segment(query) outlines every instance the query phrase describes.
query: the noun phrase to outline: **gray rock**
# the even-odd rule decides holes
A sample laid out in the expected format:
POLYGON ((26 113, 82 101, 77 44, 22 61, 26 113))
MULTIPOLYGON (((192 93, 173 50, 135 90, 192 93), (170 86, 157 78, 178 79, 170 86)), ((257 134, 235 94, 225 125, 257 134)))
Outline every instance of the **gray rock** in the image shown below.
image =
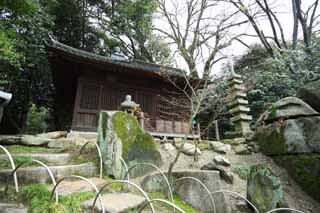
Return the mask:
POLYGON ((221 142, 217 141, 213 141, 209 142, 210 146, 214 149, 213 150, 219 153, 221 153, 225 154, 231 150, 231 145, 229 144, 225 144, 221 142))
POLYGON ((284 200, 284 196, 281 184, 280 179, 273 174, 271 170, 265 167, 261 166, 255 166, 251 168, 251 169, 247 179, 247 194, 248 198, 257 208, 261 212, 266 212, 271 210, 277 208, 283 207, 284 200))
POLYGON ((246 143, 246 139, 244 138, 234 138, 233 140, 233 144, 231 145, 237 145, 241 144, 246 143))
POLYGON ((54 140, 50 141, 47 145, 47 147, 52 148, 68 148, 74 145, 75 145, 75 139, 71 138, 61 138, 54 140))
POLYGON ((43 133, 36 135, 38 137, 42 137, 52 139, 56 139, 60 138, 65 137, 67 136, 67 132, 65 131, 56 131, 52 132, 43 133))
POLYGON ((259 124, 269 123, 279 119, 281 118, 284 119, 295 118, 300 116, 304 116, 319 115, 319 113, 313 109, 313 108, 303 101, 302 100, 295 97, 287 97, 280 100, 275 103, 265 112, 261 115, 257 122, 259 124))
MULTIPOLYGON (((86 163, 77 165, 53 166, 49 166, 52 171, 56 179, 60 179, 63 177, 71 175, 78 175, 86 177, 92 177, 96 175, 96 166, 92 163, 86 163)), ((44 167, 29 167, 27 168, 22 168, 18 169, 17 174, 19 182, 20 183, 27 183, 25 184, 32 183, 51 183, 51 179, 47 171, 44 167)), ((12 170, 4 170, 0 171, 0 182, 6 182, 8 178, 12 183, 13 179, 11 176, 12 170)))
POLYGON ((200 149, 198 147, 196 150, 195 145, 188 143, 184 143, 180 145, 177 145, 178 148, 181 149, 181 152, 188 155, 194 155, 195 153, 195 149, 197 153, 199 156, 201 153, 200 149))
MULTIPOLYGON (((24 154, 12 154, 12 156, 15 160, 16 157, 29 157, 33 159, 37 159, 41 161, 44 161, 49 164, 61 165, 66 164, 70 161, 71 157, 71 155, 67 153, 59 154, 30 154, 26 153, 24 154)), ((3 154, 0 155, 0 160, 5 159, 7 159, 7 156, 3 154)))
MULTIPOLYGON (((202 212, 213 212, 213 207, 205 189, 199 185, 199 183, 193 180, 187 179, 175 183, 175 193, 181 196, 182 199, 191 205, 195 208, 202 212)), ((175 180, 182 177, 193 177, 199 179, 203 183, 204 183, 210 192, 221 190, 220 174, 219 171, 192 170, 191 170, 183 170, 179 171, 174 171, 172 175, 175 180)), ((142 182, 143 189, 149 192, 156 191, 165 192, 163 191, 166 187, 164 183, 160 174, 147 175, 142 182)), ((228 213, 231 211, 230 207, 226 204, 226 200, 222 192, 218 194, 213 197, 216 209, 216 212, 221 212, 228 213)))
POLYGON ((166 143, 162 145, 162 148, 166 151, 171 152, 176 150, 176 148, 170 143, 166 143))
POLYGON ((12 145, 21 144, 21 138, 22 138, 21 136, 9 135, 0 135, 0 145, 12 145))
POLYGON ((215 164, 216 163, 218 165, 227 166, 227 167, 231 165, 230 161, 224 157, 220 155, 216 155, 218 156, 215 156, 213 160, 215 164))
POLYGON ((23 135, 22 139, 21 140, 21 144, 31 146, 31 145, 34 146, 43 146, 48 144, 50 142, 55 140, 43 137, 39 137, 31 135, 23 135))
POLYGON ((0 213, 26 213, 28 212, 28 208, 24 207, 22 204, 20 205, 15 204, 11 203, 0 203, 0 213))
POLYGON ((225 145, 225 144, 219 141, 208 141, 209 145, 214 149, 218 148, 225 145))
POLYGON ((233 184, 234 178, 233 173, 226 168, 226 167, 214 164, 215 163, 209 163, 207 164, 202 167, 201 166, 201 170, 216 170, 220 172, 220 177, 227 182, 231 184, 233 184))
POLYGON ((286 120, 281 123, 277 123, 271 124, 257 128, 256 133, 256 138, 261 150, 266 154, 270 155, 285 154, 308 153, 320 153, 320 116, 313 116, 309 117, 301 117, 296 119, 292 119, 286 120))
POLYGON ((318 112, 320 112, 320 80, 319 80, 307 84, 302 87, 299 89, 298 90, 296 96, 301 99, 307 103, 314 109, 318 112))
MULTIPOLYGON (((57 190, 60 196, 61 195, 66 196, 78 193, 85 192, 89 192, 94 191, 94 188, 85 181, 83 180, 78 180, 74 181, 74 180, 69 181, 67 180, 60 183, 57 190)), ((88 178, 90 181, 96 185, 98 189, 99 189, 108 183, 103 179, 97 178, 88 178)), ((49 188, 50 192, 53 188, 53 186, 49 188)), ((107 190, 108 189, 104 190, 107 191, 107 190)))
MULTIPOLYGON (((111 194, 104 194, 102 197, 103 204, 107 213, 122 213, 127 212, 131 210, 136 210, 143 205, 146 200, 144 197, 133 194, 125 193, 113 193, 111 194)), ((85 209, 91 209, 94 199, 95 198, 93 198, 86 201, 85 201, 83 205, 85 209)), ((100 212, 102 211, 100 203, 98 199, 95 205, 95 211, 100 212)))
POLYGON ((241 144, 239 145, 238 145, 234 147, 233 148, 236 154, 241 155, 248 155, 252 153, 243 145, 241 144))

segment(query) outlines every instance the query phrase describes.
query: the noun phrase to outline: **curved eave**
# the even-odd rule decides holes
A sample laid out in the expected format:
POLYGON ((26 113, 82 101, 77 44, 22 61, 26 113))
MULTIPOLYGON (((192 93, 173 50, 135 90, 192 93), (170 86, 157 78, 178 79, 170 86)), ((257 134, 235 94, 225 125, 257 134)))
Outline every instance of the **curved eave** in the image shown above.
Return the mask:
POLYGON ((57 56, 61 58, 76 62, 76 63, 92 65, 101 67, 101 69, 107 71, 106 66, 111 66, 121 68, 120 70, 123 72, 134 72, 139 75, 151 76, 164 79, 168 77, 168 75, 171 77, 183 78, 184 75, 182 70, 177 69, 168 67, 161 66, 156 64, 146 62, 123 60, 117 60, 107 57, 91 53, 68 46, 53 40, 52 39, 50 43, 46 43, 47 51, 49 54, 49 58, 53 58, 57 56))

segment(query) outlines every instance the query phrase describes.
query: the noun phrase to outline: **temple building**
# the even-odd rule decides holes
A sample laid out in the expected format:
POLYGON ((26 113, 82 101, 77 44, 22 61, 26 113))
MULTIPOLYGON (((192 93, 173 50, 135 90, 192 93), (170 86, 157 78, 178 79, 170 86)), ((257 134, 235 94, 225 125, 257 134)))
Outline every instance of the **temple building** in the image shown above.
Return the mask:
POLYGON ((154 134, 164 133, 167 134, 185 134, 188 129, 188 114, 185 109, 173 104, 167 100, 179 99, 172 94, 178 94, 178 90, 168 80, 167 76, 177 79, 184 79, 182 71, 174 68, 166 67, 151 63, 125 59, 120 57, 107 57, 91 53, 68 46, 52 39, 50 43, 47 43, 47 52, 53 75, 53 80, 56 90, 55 104, 57 105, 55 112, 55 117, 56 125, 61 128, 76 131, 96 131, 98 123, 98 118, 100 110, 119 110, 121 104, 125 99, 126 95, 130 95, 135 102, 140 105, 141 109, 144 113, 144 128, 148 131, 154 134))

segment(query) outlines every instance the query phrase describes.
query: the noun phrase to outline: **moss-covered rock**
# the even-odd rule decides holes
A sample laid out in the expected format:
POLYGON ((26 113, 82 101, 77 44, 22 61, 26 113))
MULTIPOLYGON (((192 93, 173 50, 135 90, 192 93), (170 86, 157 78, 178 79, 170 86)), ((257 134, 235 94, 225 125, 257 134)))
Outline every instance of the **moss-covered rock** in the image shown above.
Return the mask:
POLYGON ((299 155, 277 156, 273 158, 275 162, 282 166, 287 170, 290 175, 301 187, 304 190, 316 200, 320 201, 320 196, 319 192, 320 186, 320 154, 301 154, 299 155))
POLYGON ((266 212, 275 208, 284 207, 284 198, 283 191, 281 185, 280 179, 273 174, 269 168, 262 165, 258 165, 250 168, 250 172, 247 178, 247 188, 248 198, 257 208, 261 212, 266 212))
POLYGON ((312 116, 310 117, 301 117, 294 119, 290 119, 283 121, 270 124, 258 127, 255 134, 255 138, 260 146, 261 150, 266 154, 271 155, 287 154, 308 153, 320 153, 320 116, 312 116))
MULTIPOLYGON (((159 166, 162 162, 160 153, 159 153, 157 145, 150 134, 141 129, 137 120, 134 116, 128 114, 123 112, 112 112, 114 113, 101 112, 99 128, 99 138, 100 148, 105 149, 102 151, 104 156, 109 156, 109 159, 104 159, 110 174, 118 178, 121 174, 122 169, 121 165, 114 167, 120 156, 125 160, 129 167, 137 163, 151 163, 159 166), (111 146, 110 143, 121 143, 121 150, 119 145, 111 146), (101 144, 104 140, 105 142, 101 144)), ((139 176, 149 171, 153 167, 145 166, 139 166, 130 173, 131 176, 139 176)))

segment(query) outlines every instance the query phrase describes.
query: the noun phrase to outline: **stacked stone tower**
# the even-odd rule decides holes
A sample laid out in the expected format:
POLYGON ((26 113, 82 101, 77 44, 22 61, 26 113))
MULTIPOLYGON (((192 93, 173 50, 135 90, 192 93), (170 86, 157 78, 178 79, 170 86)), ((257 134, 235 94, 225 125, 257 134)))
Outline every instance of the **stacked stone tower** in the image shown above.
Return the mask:
POLYGON ((232 71, 232 75, 230 79, 228 79, 229 91, 230 93, 228 99, 228 103, 227 103, 229 110, 228 112, 231 116, 231 120, 235 125, 235 131, 230 134, 236 137, 246 136, 248 134, 252 132, 249 125, 250 125, 250 121, 252 120, 252 116, 248 115, 250 111, 244 85, 243 84, 242 76, 238 74, 234 73, 233 68, 232 71))

